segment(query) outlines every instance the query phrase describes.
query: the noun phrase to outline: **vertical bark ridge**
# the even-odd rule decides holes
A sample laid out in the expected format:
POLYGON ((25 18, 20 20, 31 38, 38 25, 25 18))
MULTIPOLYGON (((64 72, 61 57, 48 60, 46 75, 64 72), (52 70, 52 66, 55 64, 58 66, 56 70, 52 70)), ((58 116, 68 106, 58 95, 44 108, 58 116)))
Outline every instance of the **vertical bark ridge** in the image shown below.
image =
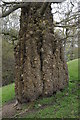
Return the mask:
POLYGON ((28 12, 26 12, 27 8, 23 8, 22 10, 20 22, 21 22, 19 36, 20 36, 18 45, 16 46, 15 51, 16 72, 16 74, 15 88, 17 99, 19 99, 21 101, 33 101, 41 96, 50 96, 55 92, 64 88, 68 83, 68 72, 66 62, 64 58, 64 50, 62 44, 63 43, 59 40, 60 38, 56 35, 54 35, 53 28, 52 17, 50 17, 51 15, 49 5, 45 12, 43 16, 37 17, 37 15, 35 9, 35 4, 34 4, 30 7, 28 12))
MULTIPOLYGON (((52 48, 51 39, 48 38, 50 38, 50 34, 48 37, 48 35, 44 37, 43 42, 43 52, 44 50, 43 55, 43 77, 44 87, 43 94, 46 95, 51 95, 53 93, 53 89, 52 78, 51 79, 52 75, 52 54, 53 56, 52 48)), ((47 31, 46 33, 48 34, 47 31)))

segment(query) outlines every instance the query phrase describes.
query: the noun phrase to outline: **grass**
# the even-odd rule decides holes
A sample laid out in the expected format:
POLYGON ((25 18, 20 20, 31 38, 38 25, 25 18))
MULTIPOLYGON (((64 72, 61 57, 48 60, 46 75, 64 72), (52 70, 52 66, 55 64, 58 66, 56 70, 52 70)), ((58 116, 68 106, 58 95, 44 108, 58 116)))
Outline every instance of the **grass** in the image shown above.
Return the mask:
POLYGON ((80 66, 80 58, 78 59, 76 59, 69 62, 68 63, 69 76, 70 78, 68 79, 73 80, 80 80, 80 75, 77 74, 80 73, 79 64, 80 66))
MULTIPOLYGON (((32 109, 35 111, 31 113, 29 113, 24 115, 25 118, 77 118, 79 117, 79 113, 77 112, 79 112, 78 108, 79 104, 79 97, 80 91, 78 87, 79 85, 78 79, 79 81, 80 79, 78 76, 78 61, 77 59, 69 62, 68 63, 68 67, 70 79, 69 82, 69 86, 62 91, 62 92, 60 91, 58 92, 54 95, 52 97, 42 98, 34 102, 34 105, 32 109)), ((11 100, 14 99, 15 94, 14 89, 14 84, 13 84, 6 86, 2 88, 2 99, 3 105, 6 101, 7 102, 11 100)), ((80 63, 80 58, 79 61, 80 63)), ((1 88, 0 91, 1 93, 1 88)))
POLYGON ((2 90, 0 87, 0 97, 1 95, 2 94, 2 104, 4 104, 15 98, 15 92, 14 87, 14 83, 3 87, 2 86, 2 90), (1 93, 1 92, 2 92, 3 93, 1 93))
POLYGON ((76 81, 72 82, 74 83, 70 82, 69 85, 69 87, 68 88, 64 88, 66 89, 62 92, 56 92, 58 93, 53 96, 49 98, 45 98, 37 100, 38 101, 34 103, 34 109, 38 112, 31 113, 27 113, 29 114, 25 115, 25 118, 76 118, 80 117, 78 115, 78 110, 79 102, 78 93, 80 93, 80 92, 77 86, 78 85, 76 81))

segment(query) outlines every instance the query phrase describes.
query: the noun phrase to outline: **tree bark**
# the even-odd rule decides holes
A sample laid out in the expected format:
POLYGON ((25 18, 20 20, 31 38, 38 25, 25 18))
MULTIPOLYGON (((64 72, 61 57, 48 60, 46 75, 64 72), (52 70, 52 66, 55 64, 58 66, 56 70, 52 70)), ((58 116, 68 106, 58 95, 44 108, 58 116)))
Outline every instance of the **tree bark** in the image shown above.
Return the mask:
POLYGON ((62 43, 60 39, 57 35, 54 34, 53 27, 52 17, 50 7, 50 2, 47 6, 46 9, 44 9, 43 15, 40 15, 40 8, 42 7, 42 3, 38 3, 36 6, 36 3, 31 3, 29 8, 27 11, 27 8, 22 8, 20 22, 19 42, 15 48, 15 64, 16 62, 15 69, 15 90, 17 99, 21 102, 28 101, 33 101, 41 96, 50 96, 55 92, 62 89, 67 85, 68 85, 68 74, 67 65, 64 56, 64 51, 62 43))

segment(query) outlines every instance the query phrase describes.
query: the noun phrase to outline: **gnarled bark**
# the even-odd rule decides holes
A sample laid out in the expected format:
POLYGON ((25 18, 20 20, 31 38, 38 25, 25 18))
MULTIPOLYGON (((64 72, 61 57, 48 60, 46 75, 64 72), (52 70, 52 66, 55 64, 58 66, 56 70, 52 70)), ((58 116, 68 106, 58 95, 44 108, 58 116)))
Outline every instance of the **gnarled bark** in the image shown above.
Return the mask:
MULTIPOLYGON (((32 4, 32 2, 29 9, 27 12, 27 8, 22 8, 21 14, 20 25, 20 30, 19 34, 20 38, 19 37, 19 42, 15 48, 15 59, 16 63, 15 72, 16 75, 15 80, 15 86, 16 96, 19 101, 22 102, 25 100, 28 101, 32 101, 36 99, 40 96, 50 96, 55 92, 64 88, 68 83, 68 72, 66 63, 64 57, 64 51, 62 43, 60 39, 57 35, 54 34, 53 27, 52 19, 50 9, 50 5, 49 3, 46 9, 45 8, 44 14, 45 15, 41 16, 36 11, 35 5, 37 3, 32 4)), ((42 4, 38 3, 40 8, 40 4, 42 7, 42 4)))

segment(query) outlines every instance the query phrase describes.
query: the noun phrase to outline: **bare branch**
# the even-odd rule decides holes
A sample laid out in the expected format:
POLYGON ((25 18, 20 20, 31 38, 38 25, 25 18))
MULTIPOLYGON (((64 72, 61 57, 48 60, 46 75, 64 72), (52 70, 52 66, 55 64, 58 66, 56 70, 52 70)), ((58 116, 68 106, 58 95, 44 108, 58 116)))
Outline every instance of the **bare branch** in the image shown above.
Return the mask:
POLYGON ((72 1, 70 1, 71 4, 74 8, 74 3, 73 5, 72 1))
POLYGON ((54 27, 57 27, 68 28, 76 27, 76 24, 72 25, 60 25, 54 24, 54 27))
MULTIPOLYGON (((7 5, 11 5, 7 7, 10 7, 9 10, 8 10, 1 14, 3 15, 0 15, 0 18, 5 17, 14 11, 19 8, 26 7, 27 7, 27 4, 29 3, 25 2, 6 2, 3 0, 2 0, 3 4, 1 5, 0 6, 1 7, 6 7, 7 5), (12 7, 11 8, 11 6, 12 6, 12 7)), ((46 0, 43 2, 43 4, 40 10, 40 15, 43 15, 47 7, 50 2, 46 2, 46 0)), ((59 3, 63 2, 63 0, 60 2, 56 2, 54 3, 59 3)), ((39 12, 39 11, 38 10, 38 12, 39 12)))
POLYGON ((76 13, 78 14, 75 14, 67 18, 62 20, 62 21, 56 23, 59 24, 60 24, 64 22, 68 22, 74 19, 79 17, 80 15, 80 13, 76 13))
POLYGON ((30 4, 26 2, 24 3, 19 3, 15 5, 12 6, 14 7, 8 8, 10 9, 2 13, 2 17, 1 15, 0 18, 8 16, 8 15, 19 8, 21 8, 26 7, 30 4))
POLYGON ((15 4, 26 3, 24 2, 14 2, 16 1, 12 2, 7 2, 2 0, 3 3, 6 4, 15 4))

